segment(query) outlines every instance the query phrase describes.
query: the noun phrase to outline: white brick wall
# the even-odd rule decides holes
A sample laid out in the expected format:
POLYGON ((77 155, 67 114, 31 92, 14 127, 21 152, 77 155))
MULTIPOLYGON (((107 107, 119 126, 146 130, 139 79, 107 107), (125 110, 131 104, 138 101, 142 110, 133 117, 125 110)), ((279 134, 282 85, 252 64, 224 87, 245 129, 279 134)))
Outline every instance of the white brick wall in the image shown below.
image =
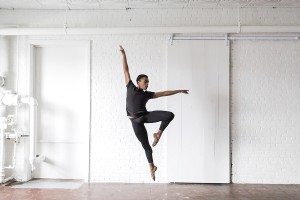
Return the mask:
MULTIPOLYGON (((126 90, 120 52, 118 49, 118 44, 123 44, 127 54, 128 62, 131 76, 134 81, 138 74, 143 73, 148 74, 150 81, 150 85, 149 90, 157 91, 163 89, 163 77, 166 77, 165 70, 166 66, 164 62, 165 54, 164 36, 154 36, 145 35, 141 36, 103 36, 93 41, 92 47, 93 54, 92 61, 93 65, 92 80, 92 142, 92 164, 91 173, 92 181, 146 182, 150 181, 147 162, 144 151, 135 136, 129 120, 126 116, 125 107, 125 102, 126 90)), ((160 181, 165 180, 165 145, 162 144, 154 150, 154 160, 160 168, 158 175, 160 181)), ((164 109, 165 98, 156 100, 150 100, 148 107, 149 110, 156 109, 164 109)), ((158 124, 155 126, 148 126, 150 135, 158 128, 158 124)), ((152 141, 152 136, 149 140, 152 141)))
POLYGON ((289 41, 283 42, 240 41, 233 43, 232 47, 231 100, 232 110, 231 108, 232 123, 231 130, 233 174, 232 178, 233 182, 254 183, 300 183, 300 171, 299 167, 300 161, 300 126, 299 122, 300 118, 300 41, 294 42, 289 41))
MULTIPOLYGON (((300 68, 299 63, 300 43, 287 41, 234 41, 231 46, 231 131, 232 153, 232 182, 237 183, 300 183, 298 166, 300 162, 299 157, 299 105, 300 96, 299 92, 300 68)), ((157 91, 166 89, 166 50, 167 44, 166 35, 110 35, 94 36, 30 36, 29 39, 88 39, 92 41, 92 101, 91 182, 151 182, 149 175, 146 157, 143 150, 135 136, 125 112, 125 87, 120 55, 117 45, 122 44, 126 50, 131 74, 133 80, 140 73, 147 73, 150 78, 150 90, 157 91)), ((190 10, 178 9, 174 10, 87 11, 70 11, 68 25, 72 27, 78 26, 82 27, 155 26, 187 26, 210 25, 237 25, 237 9, 196 9, 190 10)), ((64 23, 64 11, 0 11, 0 24, 19 24, 23 27, 62 27, 64 23)), ((241 23, 245 25, 299 25, 300 9, 242 9, 240 13, 241 23)), ((157 174, 158 182, 166 182, 166 134, 158 146, 154 148, 154 158, 159 167, 157 174)), ((148 110, 162 109, 166 107, 166 98, 151 100, 148 104, 148 110)), ((151 133, 155 132, 159 124, 152 124, 147 126, 152 141, 151 133)), ((25 68, 26 58, 23 54, 21 63, 25 68)), ((21 38, 26 41, 26 37, 21 38)))

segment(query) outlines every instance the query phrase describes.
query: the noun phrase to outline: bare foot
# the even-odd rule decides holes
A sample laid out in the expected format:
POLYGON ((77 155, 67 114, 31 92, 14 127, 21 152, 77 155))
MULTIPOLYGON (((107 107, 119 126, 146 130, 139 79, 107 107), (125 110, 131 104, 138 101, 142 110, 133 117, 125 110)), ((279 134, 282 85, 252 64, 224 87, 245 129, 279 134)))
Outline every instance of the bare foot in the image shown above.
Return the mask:
POLYGON ((155 180, 155 173, 157 169, 157 167, 155 166, 151 167, 150 166, 151 176, 153 180, 154 182, 155 180))
POLYGON ((154 133, 153 135, 154 139, 152 146, 154 147, 154 145, 155 147, 158 142, 161 136, 162 135, 158 133, 154 133))

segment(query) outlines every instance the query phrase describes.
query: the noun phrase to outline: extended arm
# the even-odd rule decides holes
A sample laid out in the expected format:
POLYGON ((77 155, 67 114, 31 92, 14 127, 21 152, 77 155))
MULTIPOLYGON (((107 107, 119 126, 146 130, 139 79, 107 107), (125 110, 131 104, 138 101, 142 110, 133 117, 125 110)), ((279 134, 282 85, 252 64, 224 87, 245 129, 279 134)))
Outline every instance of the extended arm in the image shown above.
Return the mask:
POLYGON ((120 50, 122 54, 123 58, 122 57, 123 63, 123 69, 125 77, 125 80, 126 86, 130 80, 131 80, 129 72, 129 70, 128 66, 125 52, 122 46, 120 44, 120 50))
POLYGON ((156 98, 160 97, 173 95, 179 93, 183 93, 188 94, 188 91, 190 90, 173 90, 171 91, 155 92, 152 98, 156 98))

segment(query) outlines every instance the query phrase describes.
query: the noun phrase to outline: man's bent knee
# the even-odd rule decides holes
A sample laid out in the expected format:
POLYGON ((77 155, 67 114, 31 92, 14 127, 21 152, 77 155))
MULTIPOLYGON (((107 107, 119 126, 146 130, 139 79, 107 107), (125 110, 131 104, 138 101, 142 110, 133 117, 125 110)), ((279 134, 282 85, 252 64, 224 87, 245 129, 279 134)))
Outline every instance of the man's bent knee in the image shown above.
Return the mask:
POLYGON ((173 112, 170 112, 170 115, 169 120, 172 121, 173 120, 175 116, 173 112))

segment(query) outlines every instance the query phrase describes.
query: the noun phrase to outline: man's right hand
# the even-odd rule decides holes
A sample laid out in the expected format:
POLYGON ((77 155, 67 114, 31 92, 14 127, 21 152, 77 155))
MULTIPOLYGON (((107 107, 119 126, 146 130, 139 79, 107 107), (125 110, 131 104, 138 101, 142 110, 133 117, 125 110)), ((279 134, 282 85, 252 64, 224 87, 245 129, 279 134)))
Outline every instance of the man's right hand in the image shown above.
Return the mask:
POLYGON ((123 56, 122 61, 123 59, 123 69, 125 77, 125 82, 127 86, 130 80, 131 80, 128 67, 126 56, 125 52, 122 46, 120 45, 119 44, 120 50, 123 56))
POLYGON ((120 50, 122 54, 125 54, 125 52, 122 46, 120 44, 119 47, 120 45, 120 50))

